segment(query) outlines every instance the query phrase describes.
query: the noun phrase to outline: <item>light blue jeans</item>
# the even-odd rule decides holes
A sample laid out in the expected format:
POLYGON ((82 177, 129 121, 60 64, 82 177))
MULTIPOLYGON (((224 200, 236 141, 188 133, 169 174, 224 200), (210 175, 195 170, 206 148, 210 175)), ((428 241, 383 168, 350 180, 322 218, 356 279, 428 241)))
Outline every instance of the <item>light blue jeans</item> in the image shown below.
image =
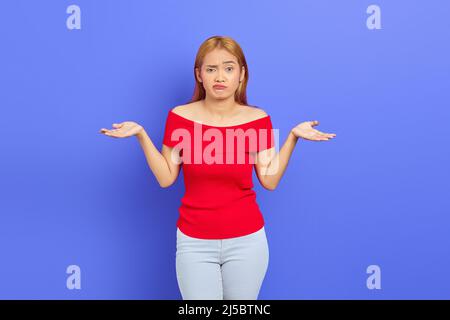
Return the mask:
POLYGON ((178 284, 183 300, 256 300, 268 267, 269 255, 268 244, 264 227, 259 230, 246 236, 224 239, 201 239, 188 236, 177 229, 176 271, 178 284))

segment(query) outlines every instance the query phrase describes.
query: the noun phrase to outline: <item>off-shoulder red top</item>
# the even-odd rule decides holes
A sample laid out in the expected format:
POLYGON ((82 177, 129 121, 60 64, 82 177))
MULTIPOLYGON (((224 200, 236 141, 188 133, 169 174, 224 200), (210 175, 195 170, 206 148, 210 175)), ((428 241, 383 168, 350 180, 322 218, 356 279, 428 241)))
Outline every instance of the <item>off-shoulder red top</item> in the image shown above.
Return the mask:
POLYGON ((232 126, 212 126, 185 118, 170 110, 167 116, 163 141, 166 146, 173 148, 182 159, 181 166, 184 176, 185 192, 179 208, 179 217, 176 225, 185 234, 192 237, 206 239, 223 239, 242 236, 255 232, 264 226, 264 219, 256 200, 256 194, 253 188, 252 176, 256 153, 274 146, 274 137, 270 115, 249 122, 232 126))

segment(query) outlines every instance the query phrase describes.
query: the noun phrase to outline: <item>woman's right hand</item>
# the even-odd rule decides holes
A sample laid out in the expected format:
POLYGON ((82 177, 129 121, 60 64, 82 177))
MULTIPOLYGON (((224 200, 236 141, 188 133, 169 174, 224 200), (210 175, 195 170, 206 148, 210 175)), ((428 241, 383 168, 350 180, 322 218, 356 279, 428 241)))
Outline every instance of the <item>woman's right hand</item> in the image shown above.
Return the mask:
POLYGON ((106 134, 105 135, 117 138, 123 138, 128 137, 139 134, 143 129, 144 128, 142 126, 135 122, 129 121, 124 121, 126 122, 118 123, 114 123, 112 126, 117 129, 108 130, 110 129, 101 128, 100 133, 106 134))

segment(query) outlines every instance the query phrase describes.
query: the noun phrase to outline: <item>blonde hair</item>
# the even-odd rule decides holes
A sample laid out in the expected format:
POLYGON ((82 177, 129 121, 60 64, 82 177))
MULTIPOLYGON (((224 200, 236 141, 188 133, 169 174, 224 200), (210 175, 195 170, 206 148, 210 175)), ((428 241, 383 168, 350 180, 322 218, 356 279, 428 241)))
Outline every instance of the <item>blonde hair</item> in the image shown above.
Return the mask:
POLYGON ((191 102, 202 100, 206 97, 206 92, 201 82, 197 78, 195 69, 197 68, 200 70, 206 54, 217 48, 226 50, 237 58, 240 71, 244 67, 246 72, 243 79, 235 93, 235 100, 238 104, 247 105, 246 89, 249 76, 247 64, 243 51, 237 42, 232 38, 224 36, 212 36, 203 42, 198 50, 195 61, 194 68, 195 87, 191 102))

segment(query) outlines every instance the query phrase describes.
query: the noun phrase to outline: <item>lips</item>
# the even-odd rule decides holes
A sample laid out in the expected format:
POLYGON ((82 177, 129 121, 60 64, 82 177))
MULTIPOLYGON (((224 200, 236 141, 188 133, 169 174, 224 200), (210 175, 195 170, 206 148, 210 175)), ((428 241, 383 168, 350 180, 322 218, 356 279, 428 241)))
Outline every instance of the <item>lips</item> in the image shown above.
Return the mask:
POLYGON ((224 89, 228 87, 221 85, 220 85, 214 85, 213 88, 216 89, 224 89))

